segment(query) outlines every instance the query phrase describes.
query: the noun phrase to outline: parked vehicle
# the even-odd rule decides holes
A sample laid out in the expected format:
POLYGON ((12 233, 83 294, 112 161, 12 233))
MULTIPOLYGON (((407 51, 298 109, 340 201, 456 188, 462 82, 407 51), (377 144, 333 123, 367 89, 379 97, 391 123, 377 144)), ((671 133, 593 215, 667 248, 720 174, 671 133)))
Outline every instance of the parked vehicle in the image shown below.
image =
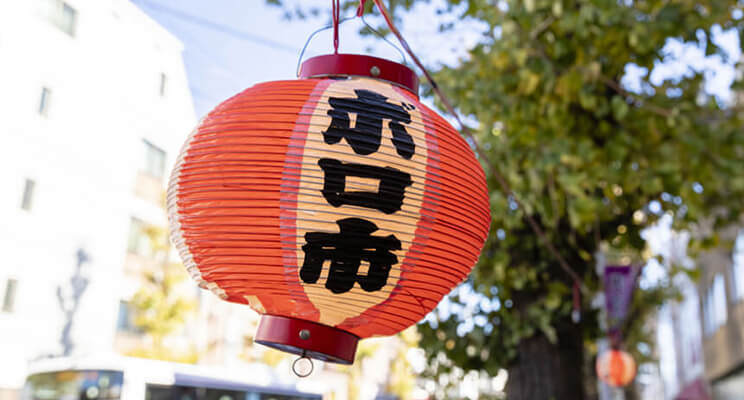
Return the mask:
POLYGON ((290 383, 279 383, 270 368, 260 365, 228 370, 222 367, 199 366, 117 356, 91 359, 60 358, 40 361, 31 366, 32 371, 27 379, 21 395, 21 400, 215 400, 298 400, 321 399, 323 395, 299 391, 290 383))

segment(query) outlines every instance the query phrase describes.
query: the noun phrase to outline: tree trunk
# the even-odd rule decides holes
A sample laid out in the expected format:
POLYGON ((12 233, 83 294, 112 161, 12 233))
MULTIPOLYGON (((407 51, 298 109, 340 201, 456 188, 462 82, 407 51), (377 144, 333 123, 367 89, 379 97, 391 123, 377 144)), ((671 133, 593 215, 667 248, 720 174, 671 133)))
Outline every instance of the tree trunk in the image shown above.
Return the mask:
POLYGON ((544 335, 538 334, 530 338, 522 340, 519 346, 518 358, 508 370, 509 374, 506 388, 507 400, 586 400, 583 381, 584 367, 583 335, 580 324, 574 324, 568 319, 555 324, 558 336, 558 343, 552 345, 544 335))
POLYGON ((640 394, 639 394, 637 385, 633 382, 632 381, 624 390, 624 392, 625 400, 639 400, 640 398, 640 394))

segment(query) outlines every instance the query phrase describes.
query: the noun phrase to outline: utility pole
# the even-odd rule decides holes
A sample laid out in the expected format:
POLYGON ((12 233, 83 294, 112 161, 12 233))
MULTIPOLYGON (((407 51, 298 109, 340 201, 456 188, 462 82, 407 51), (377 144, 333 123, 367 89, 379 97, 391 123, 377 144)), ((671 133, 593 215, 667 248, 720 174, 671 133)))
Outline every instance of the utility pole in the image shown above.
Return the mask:
POLYGON ((65 321, 60 340, 63 348, 62 355, 69 356, 72 352, 74 345, 72 340, 71 333, 75 317, 79 307, 81 299, 90 281, 83 272, 83 265, 90 261, 88 254, 80 247, 76 253, 77 262, 75 272, 70 279, 68 289, 68 293, 64 293, 66 288, 59 286, 57 288, 57 298, 61 309, 64 315, 65 321))

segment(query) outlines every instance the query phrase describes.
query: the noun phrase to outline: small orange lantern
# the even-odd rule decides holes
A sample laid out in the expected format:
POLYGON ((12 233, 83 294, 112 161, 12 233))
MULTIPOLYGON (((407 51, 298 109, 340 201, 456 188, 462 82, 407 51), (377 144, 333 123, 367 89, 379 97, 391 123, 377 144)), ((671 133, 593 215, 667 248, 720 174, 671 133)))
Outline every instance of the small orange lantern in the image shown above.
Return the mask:
POLYGON ((484 174, 469 145, 448 122, 418 101, 418 77, 408 67, 382 59, 360 55, 334 54, 308 59, 302 66, 299 80, 260 83, 223 102, 205 117, 188 138, 174 167, 168 191, 168 208, 172 239, 193 279, 227 301, 248 304, 262 316, 254 341, 283 350, 327 361, 351 364, 359 338, 395 334, 425 317, 447 293, 467 276, 478 258, 489 229, 490 210, 484 174))
POLYGON ((626 352, 618 350, 610 350, 599 356, 596 362, 596 371, 599 379, 611 386, 616 387, 622 387, 627 385, 634 379, 636 372, 636 364, 631 355, 626 352))

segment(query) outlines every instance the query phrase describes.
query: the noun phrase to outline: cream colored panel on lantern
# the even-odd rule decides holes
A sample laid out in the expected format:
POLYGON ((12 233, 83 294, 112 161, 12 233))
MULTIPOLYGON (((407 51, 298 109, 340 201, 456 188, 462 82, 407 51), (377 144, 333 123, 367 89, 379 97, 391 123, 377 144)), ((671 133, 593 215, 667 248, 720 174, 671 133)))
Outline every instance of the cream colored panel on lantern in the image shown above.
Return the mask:
MULTIPOLYGON (((306 243, 305 235, 311 231, 339 235, 340 228, 336 221, 348 218, 358 218, 374 223, 378 229, 370 235, 376 237, 387 237, 392 234, 400 243, 400 250, 390 250, 397 258, 397 262, 392 264, 386 284, 380 290, 365 291, 357 281, 350 290, 343 293, 334 293, 324 285, 328 282, 331 259, 324 259, 319 277, 315 283, 300 282, 309 299, 320 312, 319 322, 331 326, 338 325, 348 318, 355 317, 386 300, 396 286, 400 277, 402 264, 414 238, 425 188, 427 154, 426 139, 420 111, 409 103, 388 84, 373 80, 360 78, 351 80, 340 80, 328 86, 311 118, 309 131, 306 139, 302 164, 300 191, 297 197, 297 252, 298 274, 301 273, 306 254, 302 248, 306 243), (407 159, 398 154, 392 140, 393 134, 389 126, 391 119, 385 118, 382 122, 382 136, 379 149, 368 155, 356 154, 348 140, 343 138, 335 144, 325 144, 323 132, 331 125, 329 98, 357 99, 356 89, 365 89, 388 98, 384 101, 394 109, 401 110, 400 105, 410 116, 411 122, 402 124, 413 140, 415 151, 411 158, 407 159), (389 214, 379 210, 355 205, 343 204, 338 207, 329 204, 322 192, 325 180, 324 172, 317 162, 321 159, 328 159, 383 168, 391 167, 410 175, 412 183, 406 187, 401 209, 389 214)), ((382 180, 366 177, 347 176, 345 180, 345 191, 377 192, 382 180)), ((357 274, 362 280, 369 271, 369 262, 362 260, 357 274)), ((354 129, 358 120, 358 114, 349 112, 350 129, 354 129)), ((374 247, 365 249, 374 252, 374 247)))

